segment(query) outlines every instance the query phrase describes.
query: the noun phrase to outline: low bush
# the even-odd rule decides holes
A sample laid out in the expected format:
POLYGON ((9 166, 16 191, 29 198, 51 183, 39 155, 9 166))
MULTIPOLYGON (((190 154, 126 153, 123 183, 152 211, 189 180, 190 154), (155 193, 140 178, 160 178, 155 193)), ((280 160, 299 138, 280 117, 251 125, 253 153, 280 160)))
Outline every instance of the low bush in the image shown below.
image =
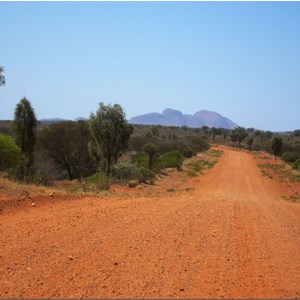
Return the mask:
POLYGON ((98 191, 107 190, 110 188, 109 181, 108 177, 103 173, 101 172, 99 172, 87 178, 87 182, 96 186, 96 188, 98 191))
POLYGON ((131 159, 132 163, 136 164, 137 166, 147 168, 149 164, 149 158, 147 154, 142 152, 140 153, 136 153, 138 154, 133 155, 131 159))
POLYGON ((162 168, 176 168, 180 171, 183 161, 180 151, 176 150, 170 152, 169 152, 168 152, 164 154, 159 157, 159 163, 162 168))
POLYGON ((182 153, 183 157, 188 158, 190 158, 196 154, 197 153, 190 148, 184 148, 182 151, 182 153))
POLYGON ((143 182, 146 183, 150 183, 152 184, 155 178, 155 173, 144 167, 140 167, 135 165, 125 164, 120 163, 120 164, 115 165, 112 170, 112 177, 119 180, 125 180, 136 181, 139 183, 143 182))
POLYGON ((292 163, 299 159, 300 159, 300 151, 287 151, 282 154, 282 159, 286 162, 292 163))
POLYGON ((0 171, 3 171, 7 169, 13 168, 17 168, 27 163, 26 158, 22 154, 20 149, 15 143, 12 137, 6 135, 0 134, 0 171))
POLYGON ((138 181, 140 184, 141 182, 148 183, 153 183, 153 182, 155 178, 155 173, 146 168, 142 167, 138 167, 134 169, 132 175, 132 179, 134 179, 138 181))
POLYGON ((112 168, 112 176, 117 179, 120 180, 130 179, 134 170, 136 167, 133 165, 121 163, 120 163, 116 165, 112 168))
POLYGON ((293 163, 292 168, 295 170, 299 170, 300 172, 300 159, 298 159, 293 163))

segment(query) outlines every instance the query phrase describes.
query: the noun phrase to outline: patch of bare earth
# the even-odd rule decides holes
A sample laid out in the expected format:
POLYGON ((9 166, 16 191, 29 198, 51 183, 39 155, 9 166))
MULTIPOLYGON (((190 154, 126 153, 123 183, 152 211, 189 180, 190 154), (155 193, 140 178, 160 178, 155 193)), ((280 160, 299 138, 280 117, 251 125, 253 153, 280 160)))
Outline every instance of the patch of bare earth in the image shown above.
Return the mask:
MULTIPOLYGON (((22 209, 6 210, 0 215, 0 297, 42 297, 129 298, 157 297, 204 298, 267 298, 300 297, 300 203, 287 201, 281 197, 290 193, 290 187, 275 179, 271 180, 262 175, 255 158, 249 153, 223 148, 224 153, 215 167, 201 176, 190 178, 183 172, 175 172, 152 186, 141 186, 137 189, 117 188, 110 195, 98 197, 57 195, 44 199, 34 196, 35 206, 25 205, 22 209)), ((299 186, 291 183, 293 189, 299 193, 299 186)))

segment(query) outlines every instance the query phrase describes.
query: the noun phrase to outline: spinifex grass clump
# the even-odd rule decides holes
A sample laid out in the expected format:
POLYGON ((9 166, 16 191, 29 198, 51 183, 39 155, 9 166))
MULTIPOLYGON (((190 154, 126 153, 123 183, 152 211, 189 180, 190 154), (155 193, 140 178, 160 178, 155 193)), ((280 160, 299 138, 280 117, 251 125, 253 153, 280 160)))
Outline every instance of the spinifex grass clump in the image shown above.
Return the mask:
POLYGON ((96 187, 96 190, 100 191, 104 190, 108 190, 110 187, 109 183, 109 179, 104 173, 100 172, 99 172, 87 178, 87 182, 90 184, 91 184, 96 187))
POLYGON ((218 158, 222 156, 224 153, 224 151, 220 150, 212 149, 211 151, 210 149, 211 156, 214 157, 218 158))

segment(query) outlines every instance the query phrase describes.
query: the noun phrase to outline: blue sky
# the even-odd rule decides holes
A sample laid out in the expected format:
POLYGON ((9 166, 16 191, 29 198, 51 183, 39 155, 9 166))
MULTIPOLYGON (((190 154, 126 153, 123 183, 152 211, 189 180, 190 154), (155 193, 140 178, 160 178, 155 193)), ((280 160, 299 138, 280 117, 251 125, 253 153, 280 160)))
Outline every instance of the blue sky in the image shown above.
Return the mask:
POLYGON ((88 116, 97 110, 99 102, 121 104, 128 118, 150 112, 160 112, 167 107, 191 114, 202 109, 213 110, 231 119, 241 126, 274 131, 294 130, 300 127, 300 2, 0 2, 1 37, 0 52, 0 66, 4 66, 7 84, 0 88, 0 119, 12 119, 15 107, 22 97, 26 96, 34 108, 38 119, 57 117, 71 119, 88 116))

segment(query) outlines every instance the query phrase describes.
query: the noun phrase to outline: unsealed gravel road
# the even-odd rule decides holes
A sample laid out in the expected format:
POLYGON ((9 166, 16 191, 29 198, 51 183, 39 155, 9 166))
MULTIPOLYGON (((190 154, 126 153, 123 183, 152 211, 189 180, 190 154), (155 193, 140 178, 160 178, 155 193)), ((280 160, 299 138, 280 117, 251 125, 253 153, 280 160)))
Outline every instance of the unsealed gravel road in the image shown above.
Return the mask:
MULTIPOLYGON (((49 199, 42 204, 42 200, 35 199, 36 207, 14 210, 0 214, 0 297, 8 297, 103 298, 147 297, 214 298, 224 297, 229 298, 283 298, 300 296, 300 205, 281 198, 289 191, 281 182, 262 177, 256 161, 250 153, 224 149, 224 154, 215 167, 208 174, 193 178, 184 177, 182 188, 171 192, 158 184, 154 186, 150 196, 136 196, 128 190, 128 197, 115 197, 99 198, 77 197, 67 201, 60 196, 49 199)), ((178 185, 182 176, 187 176, 182 173, 166 179, 178 185)))

